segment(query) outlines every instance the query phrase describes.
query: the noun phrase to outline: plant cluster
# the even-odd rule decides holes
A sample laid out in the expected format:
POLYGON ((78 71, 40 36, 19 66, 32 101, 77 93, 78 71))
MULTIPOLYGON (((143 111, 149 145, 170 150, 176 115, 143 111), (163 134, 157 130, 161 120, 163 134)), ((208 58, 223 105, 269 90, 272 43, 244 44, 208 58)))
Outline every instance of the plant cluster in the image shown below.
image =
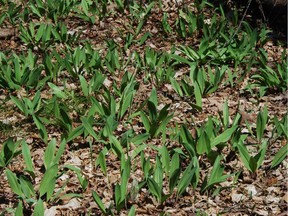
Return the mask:
MULTIPOLYGON (((257 66, 258 70, 249 79, 246 89, 260 98, 270 92, 287 92, 287 56, 284 51, 281 62, 271 66, 267 65, 267 52, 261 46, 266 43, 269 31, 265 29, 259 32, 244 22, 239 34, 232 36, 238 24, 236 12, 234 16, 236 26, 228 20, 222 8, 215 7, 206 0, 194 1, 193 5, 178 5, 176 18, 170 17, 161 0, 144 2, 120 0, 71 0, 48 1, 33 0, 17 2, 6 0, 0 0, 0 27, 11 26, 18 29, 20 44, 25 48, 20 52, 0 51, 0 90, 5 92, 8 100, 14 104, 15 112, 20 113, 38 135, 38 141, 43 146, 43 167, 37 171, 33 159, 34 143, 29 144, 24 140, 28 137, 7 137, 1 146, 0 157, 0 168, 1 178, 6 178, 17 200, 13 208, 7 208, 1 213, 44 215, 45 208, 59 202, 64 198, 83 198, 88 192, 104 215, 113 215, 125 210, 130 215, 135 215, 137 211, 135 203, 140 193, 145 189, 161 209, 165 202, 173 197, 178 201, 183 195, 199 189, 201 194, 216 195, 226 188, 218 184, 226 181, 235 182, 244 168, 254 175, 261 167, 270 145, 282 139, 287 140, 288 133, 287 114, 282 117, 270 117, 266 106, 257 112, 256 127, 246 122, 242 124, 240 112, 231 115, 227 100, 217 116, 210 116, 200 124, 193 124, 186 122, 179 124, 174 122, 174 109, 172 105, 163 103, 158 95, 164 85, 170 85, 173 93, 191 106, 194 112, 203 112, 203 99, 223 88, 236 87, 249 73, 251 67, 257 66), (102 199, 103 195, 92 186, 89 179, 80 168, 62 160, 73 143, 80 139, 88 144, 92 162, 95 172, 101 172, 107 177, 112 199, 108 206, 102 199), (128 22, 116 28, 124 44, 117 44, 113 38, 108 38, 100 49, 79 31, 69 28, 69 22, 82 23, 88 28, 115 16, 120 16, 128 22), (147 28, 151 18, 156 12, 161 15, 157 23, 162 38, 179 37, 185 44, 172 46, 170 50, 160 51, 144 45, 154 36, 147 28), (67 193, 69 178, 59 186, 60 178, 68 172, 73 172, 78 179, 81 190, 67 193), (119 177, 116 183, 109 182, 109 154, 115 155, 119 164, 119 177), (230 172, 226 170, 227 150, 244 163, 242 169, 230 172), (20 172, 16 172, 13 162, 20 158, 24 160, 24 169, 20 172), (139 99, 138 95, 143 85, 150 86, 147 96, 139 99), (212 10, 216 13, 208 19, 203 11, 212 10), (142 173, 140 179, 131 179, 138 169, 142 173), (186 44, 191 38, 197 38, 196 45, 186 44), (61 135, 55 138, 50 134, 56 129, 61 135), (273 128, 271 134, 265 133, 268 125, 273 128), (187 72, 180 75, 175 72, 187 68, 187 72), (142 52, 134 48, 141 46, 142 52)), ((274 155, 269 169, 275 169, 287 156, 287 143, 274 155)), ((4 131, 5 124, 0 123, 0 132, 4 131)))

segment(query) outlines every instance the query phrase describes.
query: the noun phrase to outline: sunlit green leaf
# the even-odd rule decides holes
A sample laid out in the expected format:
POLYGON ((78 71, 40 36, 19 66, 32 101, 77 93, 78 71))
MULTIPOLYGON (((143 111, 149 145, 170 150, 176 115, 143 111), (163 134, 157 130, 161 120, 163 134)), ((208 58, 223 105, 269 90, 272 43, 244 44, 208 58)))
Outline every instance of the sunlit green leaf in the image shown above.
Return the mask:
POLYGON ((284 160, 288 153, 287 148, 288 145, 287 144, 285 145, 280 149, 279 150, 274 157, 271 164, 271 168, 273 168, 277 166, 284 160))

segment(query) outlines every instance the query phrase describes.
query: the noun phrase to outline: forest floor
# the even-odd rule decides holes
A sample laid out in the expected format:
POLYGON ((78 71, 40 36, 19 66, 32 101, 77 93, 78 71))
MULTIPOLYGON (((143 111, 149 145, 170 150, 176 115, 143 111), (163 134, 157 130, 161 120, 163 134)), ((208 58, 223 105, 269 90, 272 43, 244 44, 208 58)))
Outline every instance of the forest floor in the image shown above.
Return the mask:
POLYGON ((84 0, 80 3, 74 0, 69 12, 52 10, 53 5, 42 7, 38 1, 4 2, 0 7, 0 25, 0 96, 0 211, 1 215, 18 214, 31 215, 43 207, 46 215, 182 215, 286 215, 288 199, 287 184, 287 153, 283 153, 275 166, 277 153, 287 147, 288 118, 287 113, 287 43, 280 38, 284 34, 274 31, 271 26, 249 24, 249 20, 255 19, 247 12, 245 21, 240 24, 244 9, 221 11, 218 6, 204 1, 182 1, 178 4, 168 1, 148 1, 142 4, 135 2, 125 8, 121 8, 121 1, 98 4, 107 5, 106 12, 91 1, 84 0), (55 162, 58 170, 46 183, 55 155, 64 139, 65 145, 60 160, 55 162), (179 176, 173 176, 172 169, 179 170, 179 176), (94 191, 100 197, 101 203, 92 195, 94 191), (19 10, 16 15, 11 12, 17 5, 19 10), (57 150, 48 147, 54 142, 57 150), (37 92, 40 92, 40 100, 36 100, 37 92), (30 154, 24 152, 27 145, 30 154), (60 34, 53 33, 49 26, 60 34))

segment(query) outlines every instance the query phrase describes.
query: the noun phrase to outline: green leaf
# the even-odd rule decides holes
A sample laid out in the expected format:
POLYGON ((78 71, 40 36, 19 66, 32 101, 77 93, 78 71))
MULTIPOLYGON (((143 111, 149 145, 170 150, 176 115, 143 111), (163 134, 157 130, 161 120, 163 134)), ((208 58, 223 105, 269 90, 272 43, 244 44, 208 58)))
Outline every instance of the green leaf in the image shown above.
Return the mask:
POLYGON ((23 197, 23 194, 21 189, 21 185, 19 184, 17 176, 12 172, 10 170, 6 169, 6 173, 8 181, 9 184, 11 188, 14 193, 21 197, 23 197))
POLYGON ((37 31, 36 35, 35 36, 35 40, 38 41, 42 38, 44 31, 46 27, 47 26, 43 24, 42 23, 37 31))
MULTIPOLYGON (((121 198, 124 200, 126 196, 127 192, 127 188, 128 182, 130 175, 131 165, 131 161, 130 157, 128 157, 125 163, 123 169, 122 167, 121 178, 121 183, 120 187, 121 193, 121 198)), ((122 158, 126 157, 123 154, 122 158)))
POLYGON ((179 179, 180 173, 181 173, 181 169, 179 168, 174 169, 170 174, 169 179, 169 189, 170 193, 173 193, 173 191, 179 179))
POLYGON ((150 121, 149 120, 145 113, 142 111, 141 110, 140 115, 141 119, 144 126, 147 132, 149 132, 151 127, 150 121))
POLYGON ((59 164, 60 159, 63 154, 65 150, 66 144, 66 139, 63 139, 61 142, 58 150, 53 161, 53 163, 58 164, 59 164))
POLYGON ((129 216, 135 216, 136 214, 136 209, 134 204, 130 209, 128 215, 129 216))
POLYGON ((196 105, 200 108, 202 109, 202 95, 201 90, 199 86, 199 84, 195 83, 194 86, 194 92, 196 101, 196 105))
POLYGON ((271 165, 271 169, 274 168, 280 164, 285 158, 288 154, 287 148, 288 144, 285 145, 277 152, 272 161, 271 165))
POLYGON ((95 191, 92 191, 92 195, 94 200, 102 212, 102 213, 106 215, 107 213, 107 211, 101 199, 95 191))
POLYGON ((19 178, 19 180, 21 188, 22 191, 25 196, 25 198, 31 198, 31 196, 35 196, 35 192, 32 184, 30 180, 26 176, 22 175, 19 178))
POLYGON ((157 154, 156 157, 156 163, 155 172, 154 170, 153 178, 160 188, 161 189, 162 189, 163 181, 163 173, 162 164, 157 154))
POLYGON ((44 156, 44 164, 46 171, 50 166, 54 165, 53 163, 55 155, 56 147, 56 140, 54 137, 49 143, 45 151, 44 156))
POLYGON ((89 94, 88 84, 85 78, 81 75, 79 75, 79 78, 82 91, 85 97, 86 95, 86 98, 89 94))
POLYGON ((147 133, 143 133, 145 134, 141 134, 134 137, 130 140, 130 142, 136 145, 139 145, 143 143, 148 139, 150 135, 147 133))
POLYGON ((188 65, 191 65, 191 62, 185 58, 181 56, 175 54, 171 54, 170 56, 173 60, 174 59, 179 63, 184 63, 188 65))
POLYGON ((186 189, 191 182, 192 179, 195 171, 195 169, 192 170, 192 165, 194 164, 190 163, 188 167, 187 167, 183 173, 181 178, 178 184, 177 194, 178 196, 182 194, 186 189))
POLYGON ((3 167, 7 166, 10 162, 16 155, 17 154, 16 150, 20 142, 14 142, 12 137, 9 137, 4 143, 2 147, 2 149, 0 153, 1 163, 0 165, 3 167))
POLYGON ((39 194, 41 198, 44 194, 46 194, 46 200, 49 201, 53 193, 55 186, 56 179, 58 171, 58 165, 56 164, 52 166, 51 166, 44 174, 43 178, 40 184, 39 190, 39 194))
POLYGON ((53 90, 53 94, 55 94, 58 98, 67 99, 67 95, 58 87, 52 83, 50 82, 48 82, 48 86, 53 90))
MULTIPOLYGON (((222 158, 222 156, 218 156, 215 161, 213 167, 208 181, 206 185, 206 183, 203 183, 203 185, 201 191, 202 192, 209 188, 210 187, 218 183, 220 183, 224 181, 229 177, 233 175, 234 174, 226 175, 222 175, 224 170, 223 164, 222 166, 220 162, 222 158)), ((207 175, 206 178, 207 180, 207 175)))
POLYGON ((223 107, 223 123, 225 128, 227 128, 229 124, 229 109, 227 100, 226 100, 223 107))
POLYGON ((159 149, 159 151, 161 155, 161 161, 166 174, 167 175, 169 174, 170 166, 170 161, 169 154, 168 150, 166 146, 161 146, 163 147, 159 149))
POLYGON ((227 142, 230 138, 236 129, 237 129, 238 125, 234 125, 236 126, 233 126, 230 128, 226 130, 221 134, 217 136, 214 140, 212 140, 211 144, 211 148, 212 148, 218 145, 218 144, 227 142))
POLYGON ((119 184, 116 184, 115 186, 114 195, 115 193, 115 198, 116 208, 118 212, 119 212, 122 207, 124 203, 123 201, 125 200, 125 197, 122 197, 121 194, 121 188, 119 184))
POLYGON ((201 155, 201 154, 206 153, 207 153, 207 154, 211 151, 210 140, 206 132, 207 131, 203 131, 200 136, 197 142, 197 147, 196 145, 197 153, 201 155))
POLYGON ((151 101, 154 105, 156 109, 158 105, 157 93, 155 88, 153 88, 150 95, 149 99, 150 103, 151 101))
POLYGON ((29 148, 26 142, 24 141, 22 141, 22 152, 24 160, 26 165, 26 169, 25 170, 29 172, 29 173, 32 174, 33 179, 35 177, 34 172, 33 161, 32 163, 31 154, 29 148))
POLYGON ((44 204, 42 200, 40 199, 39 199, 36 204, 34 208, 33 216, 44 216, 44 204))
POLYGON ((82 134, 83 134, 84 130, 85 130, 83 125, 81 125, 79 126, 69 133, 68 137, 67 138, 67 142, 70 142, 71 141, 82 134))
POLYGON ((153 178, 148 178, 147 180, 147 184, 150 192, 157 198, 158 202, 161 202, 162 197, 162 193, 161 189, 153 178))
POLYGON ((28 110, 26 106, 25 105, 22 100, 20 100, 17 98, 13 96, 10 96, 10 97, 15 104, 18 108, 19 110, 23 112, 25 116, 28 116, 28 110))
POLYGON ((121 119, 124 115, 128 109, 131 105, 133 99, 134 93, 134 91, 131 91, 127 93, 128 94, 124 96, 121 102, 122 102, 121 105, 119 115, 119 119, 121 119))
POLYGON ((252 172, 251 168, 250 167, 250 155, 246 147, 243 143, 244 142, 239 142, 237 145, 237 147, 239 151, 241 159, 247 169, 248 169, 252 172))
POLYGON ((136 157, 139 153, 143 152, 143 150, 148 146, 145 144, 141 144, 143 145, 140 145, 135 149, 134 150, 131 157, 132 159, 136 157))
POLYGON ((23 204, 21 200, 19 200, 15 213, 15 216, 23 216, 23 204))
POLYGON ((90 135, 92 135, 94 139, 98 139, 98 137, 90 123, 89 123, 87 118, 85 117, 81 117, 82 122, 84 127, 90 135))
POLYGON ((264 133, 264 129, 265 130, 268 118, 268 113, 267 108, 265 105, 263 112, 260 111, 257 116, 256 129, 256 135, 258 142, 259 140, 259 143, 262 138, 264 133))
POLYGON ((249 160, 249 166, 252 173, 256 173, 255 172, 257 169, 257 161, 252 155, 249 160))
POLYGON ((48 137, 47 131, 46 128, 39 117, 33 114, 32 115, 33 119, 35 124, 39 130, 40 136, 45 143, 47 143, 48 137))
POLYGON ((98 165, 100 165, 100 167, 105 176, 107 175, 106 161, 105 158, 103 151, 103 150, 99 153, 98 157, 95 162, 95 167, 97 168, 98 165))
POLYGON ((268 144, 267 140, 264 140, 261 146, 260 152, 255 156, 254 157, 257 163, 257 169, 259 169, 262 164, 263 160, 264 162, 266 152, 268 145, 268 144))
POLYGON ((112 135, 112 136, 109 137, 110 145, 111 143, 112 148, 119 158, 121 158, 121 157, 123 154, 123 149, 119 141, 116 137, 112 135))

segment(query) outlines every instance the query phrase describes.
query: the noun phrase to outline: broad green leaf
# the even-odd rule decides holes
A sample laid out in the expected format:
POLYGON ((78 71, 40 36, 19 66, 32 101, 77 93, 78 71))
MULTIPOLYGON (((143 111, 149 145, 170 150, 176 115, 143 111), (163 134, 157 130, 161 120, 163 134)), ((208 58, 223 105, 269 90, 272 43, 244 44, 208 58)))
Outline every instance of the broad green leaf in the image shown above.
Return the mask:
POLYGON ((81 125, 79 126, 69 133, 68 137, 67 138, 67 142, 70 142, 71 141, 82 134, 83 134, 84 130, 85 130, 83 125, 81 125))
POLYGON ((119 115, 119 119, 121 119, 124 115, 128 109, 131 105, 133 99, 134 93, 134 91, 129 91, 131 92, 128 92, 126 96, 124 96, 121 102, 122 102, 121 105, 119 115))
POLYGON ((21 186, 18 182, 18 179, 16 175, 8 169, 6 169, 6 173, 9 184, 11 188, 14 193, 21 197, 23 197, 23 192, 22 194, 21 186))
MULTIPOLYGON (((224 181, 229 177, 234 175, 235 174, 223 175, 222 176, 224 169, 225 168, 221 165, 220 161, 222 157, 223 156, 218 156, 215 161, 209 178, 208 182, 205 183, 205 180, 204 182, 201 190, 202 192, 206 190, 210 187, 218 183, 220 183, 224 181)), ((207 177, 206 175, 206 179, 207 181, 207 177)))
POLYGON ((220 156, 218 156, 215 161, 213 165, 213 166, 210 176, 209 181, 213 182, 214 181, 221 177, 224 170, 224 168, 220 163, 220 161, 222 157, 220 156))
POLYGON ((100 167, 105 176, 107 175, 107 171, 106 164, 105 156, 103 152, 104 151, 101 151, 98 156, 95 162, 95 167, 97 168, 98 165, 100 165, 100 167))
POLYGON ((49 201, 53 193, 55 187, 56 179, 58 171, 58 165, 56 164, 52 166, 44 173, 44 174, 43 178, 40 184, 39 190, 39 194, 41 198, 44 194, 46 194, 46 198, 48 202, 49 201))
POLYGON ((181 169, 179 168, 174 169, 170 174, 169 179, 169 189, 170 193, 173 193, 173 191, 179 179, 180 173, 181 173, 181 169))
POLYGON ((162 189, 163 181, 163 171, 162 164, 157 154, 156 159, 156 165, 155 170, 153 176, 153 177, 155 181, 159 187, 161 189, 162 189))
POLYGON ((102 213, 106 215, 107 213, 107 211, 101 199, 95 191, 92 191, 92 195, 94 200, 102 212, 102 213))
POLYGON ((82 122, 84 127, 90 135, 92 135, 94 139, 98 139, 98 137, 90 123, 89 123, 87 118, 85 117, 81 117, 82 122))
POLYGON ((250 162, 249 164, 250 159, 250 155, 247 149, 242 142, 239 142, 237 145, 238 150, 240 154, 241 159, 245 166, 245 167, 251 171, 253 171, 250 168, 250 162))
POLYGON ((175 152, 172 157, 170 167, 170 171, 169 169, 170 175, 176 170, 179 168, 180 168, 180 164, 179 153, 175 152))
POLYGON ((130 142, 136 145, 138 145, 142 144, 148 139, 150 135, 147 133, 143 133, 145 134, 140 134, 134 137, 130 140, 130 142))
POLYGON ((33 175, 32 177, 34 178, 35 177, 34 174, 34 168, 33 163, 31 158, 31 154, 28 146, 26 142, 24 141, 22 141, 22 152, 24 160, 26 165, 26 169, 25 170, 29 172, 29 173, 33 175))
POLYGON ((66 139, 63 139, 61 142, 58 150, 53 161, 55 164, 59 164, 60 159, 63 154, 65 150, 66 144, 66 139))
MULTIPOLYGON (((160 123, 160 124, 157 129, 155 133, 155 136, 158 136, 161 132, 164 136, 165 134, 165 132, 167 128, 167 125, 172 118, 173 118, 173 114, 172 114, 168 116, 160 123)), ((152 132, 150 133, 153 138, 152 133, 153 135, 153 133, 152 132)))
POLYGON ((85 78, 81 75, 79 75, 79 78, 82 91, 85 97, 86 95, 86 98, 89 94, 89 91, 88 84, 85 78))
POLYGON ((195 148, 195 143, 194 139, 188 129, 186 125, 181 125, 180 136, 180 137, 182 141, 182 142, 186 143, 191 144, 191 147, 195 148))
POLYGON ((211 150, 210 141, 210 140, 206 132, 204 131, 203 131, 200 136, 197 142, 196 150, 197 148, 197 153, 201 155, 201 154, 206 153, 208 154, 211 150))
POLYGON ((10 162, 17 154, 17 148, 20 143, 21 142, 14 142, 12 137, 9 137, 4 143, 2 147, 2 149, 0 153, 1 161, 1 166, 3 167, 7 166, 10 162))
POLYGON ((249 160, 249 166, 252 173, 255 173, 257 169, 257 159, 256 161, 255 157, 251 156, 249 160))
POLYGON ((33 216, 44 216, 44 204, 42 200, 40 199, 39 199, 36 204, 34 208, 33 216))
POLYGON ((23 216, 23 204, 21 200, 19 200, 15 213, 15 216, 23 216))
POLYGON ((202 109, 202 94, 199 86, 196 82, 194 85, 194 92, 196 101, 196 105, 202 109))
POLYGON ((56 140, 54 137, 49 143, 45 151, 44 156, 44 164, 46 171, 50 166, 54 165, 53 163, 55 155, 56 147, 56 140))
POLYGON ((185 170, 182 175, 181 179, 179 180, 177 192, 178 196, 182 194, 186 189, 191 182, 192 179, 195 171, 195 169, 192 169, 192 163, 190 163, 188 167, 185 170))
POLYGON ((50 82, 48 82, 48 86, 53 90, 53 94, 54 94, 58 97, 64 99, 68 98, 67 97, 67 95, 57 86, 50 82))
POLYGON ((109 137, 110 144, 112 145, 112 148, 115 152, 120 159, 123 154, 123 149, 119 141, 116 137, 112 135, 112 136, 109 137))
POLYGON ((168 150, 166 146, 161 146, 163 147, 159 149, 159 151, 161 155, 161 161, 164 169, 167 176, 169 175, 170 165, 170 159, 168 150))
MULTIPOLYGON (((131 166, 131 161, 130 157, 128 157, 123 168, 121 175, 121 186, 120 184, 121 195, 122 199, 125 199, 127 193, 127 189, 128 181, 130 176, 131 166)), ((123 158, 125 157, 123 156, 122 156, 123 158)))
POLYGON ((226 100, 223 107, 223 123, 225 128, 227 128, 229 124, 229 109, 227 100, 226 100))
POLYGON ((288 154, 287 148, 288 144, 285 145, 277 152, 272 161, 271 165, 271 169, 279 165, 285 158, 288 154))
POLYGON ((258 154, 255 156, 254 157, 256 161, 257 165, 257 169, 261 167, 259 166, 261 166, 263 161, 264 161, 266 152, 268 145, 268 141, 266 140, 264 140, 261 146, 261 148, 258 154))
POLYGON ((147 145, 145 144, 141 144, 143 145, 139 144, 141 145, 137 146, 136 150, 135 148, 134 150, 131 157, 133 159, 147 147, 147 145))
POLYGON ((30 180, 26 176, 22 175, 19 178, 19 180, 21 188, 22 191, 25 196, 25 198, 31 198, 31 196, 35 196, 35 193, 34 188, 30 180))
POLYGON ((218 144, 227 142, 230 138, 234 132, 237 128, 238 126, 236 125, 234 126, 230 127, 232 128, 227 129, 221 134, 217 136, 214 140, 212 140, 211 144, 211 148, 212 148, 218 145, 218 144))
POLYGON ((36 41, 39 41, 42 37, 44 33, 44 31, 46 27, 47 26, 43 24, 42 23, 37 31, 36 35, 35 36, 36 41))
POLYGON ((142 111, 141 110, 140 115, 141 119, 144 126, 147 132, 149 132, 151 127, 150 121, 149 120, 145 113, 142 111))
POLYGON ((158 102, 156 89, 154 88, 153 88, 150 95, 149 100, 149 101, 153 103, 156 109, 158 106, 158 102))
POLYGON ((192 180, 192 184, 195 190, 197 186, 200 178, 200 171, 199 160, 197 156, 193 156, 191 162, 192 160, 192 164, 195 170, 192 180))
POLYGON ((134 204, 130 209, 128 215, 129 216, 135 216, 136 214, 136 209, 134 204))
POLYGON ((256 135, 258 142, 259 140, 259 143, 262 138, 264 133, 264 129, 265 130, 268 118, 268 114, 267 107, 265 106, 263 111, 258 113, 256 125, 256 135))
POLYGON ((157 121, 157 108, 153 102, 149 101, 148 100, 147 106, 148 104, 148 111, 150 119, 150 120, 152 124, 157 121))
POLYGON ((21 111, 23 112, 25 116, 28 116, 28 111, 25 105, 22 100, 20 100, 17 98, 13 96, 10 96, 10 97, 15 104, 20 110, 21 111))
POLYGON ((33 119, 35 124, 39 130, 40 136, 45 143, 47 143, 48 138, 48 134, 45 126, 41 120, 37 115, 33 114, 32 115, 33 119))
POLYGON ((119 184, 116 184, 114 190, 115 198, 116 208, 118 212, 119 212, 122 207, 124 203, 123 201, 125 200, 125 197, 122 197, 121 194, 121 188, 119 184))
POLYGON ((148 178, 147 181, 148 187, 150 192, 157 198, 158 202, 161 202, 162 197, 162 193, 161 189, 153 178, 148 178))

